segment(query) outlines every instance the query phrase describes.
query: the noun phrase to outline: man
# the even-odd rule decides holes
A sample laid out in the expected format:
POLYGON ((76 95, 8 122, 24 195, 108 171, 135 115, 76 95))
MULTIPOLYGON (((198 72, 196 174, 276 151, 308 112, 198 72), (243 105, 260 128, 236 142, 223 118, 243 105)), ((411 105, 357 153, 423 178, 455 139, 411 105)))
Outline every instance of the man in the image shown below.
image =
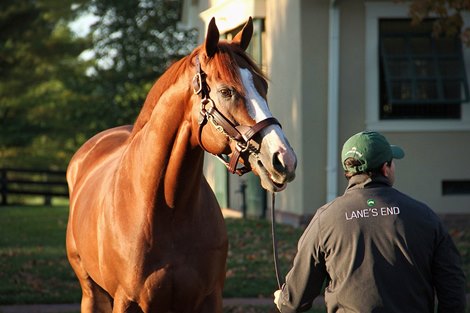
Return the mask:
POLYGON ((434 313, 435 296, 438 302, 438 312, 447 313, 465 312, 465 277, 463 273, 459 254, 451 238, 434 212, 427 206, 392 188, 395 178, 395 159, 404 158, 404 152, 400 147, 389 144, 385 137, 376 132, 365 131, 357 134, 348 139, 343 146, 341 158, 349 184, 344 194, 319 209, 299 241, 297 254, 282 289, 275 292, 275 303, 282 313, 307 311, 311 306, 313 299, 319 295, 326 281, 325 300, 328 312, 366 312, 434 313))

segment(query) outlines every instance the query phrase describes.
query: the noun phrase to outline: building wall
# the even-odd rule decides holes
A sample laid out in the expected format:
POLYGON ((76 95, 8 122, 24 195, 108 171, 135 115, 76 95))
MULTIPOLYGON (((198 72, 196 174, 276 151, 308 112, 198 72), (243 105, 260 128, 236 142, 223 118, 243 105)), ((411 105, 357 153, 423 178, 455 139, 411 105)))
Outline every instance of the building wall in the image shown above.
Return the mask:
POLYGON ((428 132, 418 132, 390 133, 390 140, 399 143, 405 150, 405 158, 396 162, 397 188, 427 204, 434 210, 441 214, 470 213, 470 195, 456 195, 452 196, 442 195, 442 180, 470 180, 470 169, 467 165, 470 151, 470 132, 444 132, 430 131, 428 132))
POLYGON ((267 72, 269 79, 268 101, 273 115, 278 117, 289 140, 298 157, 298 164, 295 180, 289 184, 286 190, 277 196, 277 209, 284 210, 296 215, 302 214, 306 204, 303 194, 303 185, 305 177, 304 168, 305 161, 304 157, 303 132, 298 130, 302 128, 303 101, 301 91, 302 87, 301 36, 300 24, 298 23, 301 7, 299 1, 278 0, 280 1, 268 1, 265 24, 267 37, 266 44, 267 72))
MULTIPOLYGON (((340 12, 340 55, 339 110, 338 151, 340 152, 343 144, 350 136, 367 128, 365 121, 366 120, 365 105, 365 57, 364 59, 365 27, 364 22, 365 18, 364 11, 364 2, 359 0, 347 1, 338 1, 338 5, 340 12)), ((346 188, 347 184, 340 161, 340 155, 337 156, 338 168, 338 194, 342 194, 346 188)))
MULTIPOLYGON (((470 212, 470 195, 448 196, 443 196, 441 185, 443 180, 470 180, 470 169, 464 165, 470 152, 470 132, 465 122, 444 123, 437 121, 430 121, 426 122, 418 121, 404 123, 396 122, 380 125, 368 122, 367 103, 367 97, 371 87, 367 86, 366 69, 374 61, 367 57, 365 49, 367 29, 366 20, 366 6, 383 5, 384 2, 355 0, 353 1, 340 1, 341 19, 341 49, 342 53, 340 63, 341 72, 340 91, 340 145, 353 134, 365 129, 377 130, 383 133, 390 141, 403 147, 406 155, 404 159, 396 161, 396 188, 428 204, 437 212, 441 214, 470 212)), ((389 1, 389 6, 383 8, 392 17, 400 16, 406 18, 408 8, 403 4, 397 4, 389 1)), ((343 190, 346 186, 346 181, 339 172, 339 191, 343 190)), ((470 48, 464 48, 464 52, 467 56, 467 76, 470 58, 468 57, 470 48)), ((463 104, 464 110, 468 110, 469 104, 463 104)))
POLYGON ((268 96, 269 105, 274 116, 278 117, 283 125, 283 129, 296 153, 298 158, 298 165, 296 173, 296 179, 288 185, 287 189, 276 196, 276 208, 281 221, 297 224, 304 216, 313 214, 317 208, 324 204, 326 192, 325 176, 326 168, 327 83, 328 65, 328 31, 328 15, 329 1, 297 1, 279 0, 266 2, 266 45, 267 73, 270 81, 268 96))
POLYGON ((324 204, 326 199, 327 135, 328 118, 327 114, 328 94, 328 78, 329 40, 329 1, 315 1, 303 0, 300 17, 301 25, 301 39, 302 53, 301 57, 302 79, 301 83, 302 107, 302 115, 303 122, 300 130, 303 134, 302 149, 302 166, 299 170, 303 172, 302 190, 304 201, 301 214, 308 215, 313 214, 315 210, 324 204))

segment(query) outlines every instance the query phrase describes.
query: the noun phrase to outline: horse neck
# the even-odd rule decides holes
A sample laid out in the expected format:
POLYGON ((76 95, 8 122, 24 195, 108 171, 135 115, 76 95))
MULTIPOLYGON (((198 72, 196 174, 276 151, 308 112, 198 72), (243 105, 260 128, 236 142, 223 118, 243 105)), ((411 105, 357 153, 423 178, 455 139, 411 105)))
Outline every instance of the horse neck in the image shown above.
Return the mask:
MULTIPOLYGON (((167 89, 154 104, 146 103, 144 107, 149 105, 153 107, 147 122, 132 134, 128 148, 122 160, 120 177, 124 178, 123 183, 128 179, 133 182, 133 194, 137 201, 145 201, 148 208, 149 204, 158 205, 164 205, 173 208, 188 202, 194 201, 193 197, 198 194, 202 177, 203 159, 203 152, 193 140, 190 102, 191 96, 186 88, 174 85, 167 89)), ((150 93, 147 101, 154 99, 150 93)))

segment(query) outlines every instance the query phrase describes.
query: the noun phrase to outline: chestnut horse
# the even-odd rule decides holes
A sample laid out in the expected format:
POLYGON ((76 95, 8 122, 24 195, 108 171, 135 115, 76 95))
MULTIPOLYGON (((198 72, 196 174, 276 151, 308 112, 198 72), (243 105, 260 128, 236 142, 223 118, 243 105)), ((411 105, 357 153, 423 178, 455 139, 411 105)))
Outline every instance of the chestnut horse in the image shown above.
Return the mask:
POLYGON ((134 125, 123 126, 103 131, 92 138, 79 149, 70 162, 67 173, 70 195, 70 209, 66 242, 68 259, 78 278, 82 289, 81 312, 221 312, 228 243, 224 220, 214 194, 203 176, 204 151, 231 158, 226 164, 231 172, 241 173, 251 169, 259 176, 263 187, 274 192, 282 190, 295 177, 296 157, 282 131, 279 123, 269 111, 266 100, 267 81, 245 51, 252 36, 253 28, 251 17, 240 33, 230 42, 219 40, 219 33, 214 19, 210 22, 205 42, 190 54, 172 65, 153 86, 134 125))

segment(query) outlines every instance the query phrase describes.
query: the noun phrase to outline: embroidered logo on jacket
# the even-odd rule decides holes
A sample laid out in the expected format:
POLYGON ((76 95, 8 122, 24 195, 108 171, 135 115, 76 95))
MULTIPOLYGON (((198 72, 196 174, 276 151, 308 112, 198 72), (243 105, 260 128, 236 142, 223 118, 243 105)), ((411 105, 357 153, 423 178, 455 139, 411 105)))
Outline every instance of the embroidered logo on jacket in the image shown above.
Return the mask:
POLYGON ((345 212, 345 216, 346 220, 349 220, 363 218, 367 218, 380 216, 384 216, 399 215, 400 213, 400 209, 397 205, 392 207, 370 208, 362 209, 358 210, 354 210, 350 212, 345 212))

